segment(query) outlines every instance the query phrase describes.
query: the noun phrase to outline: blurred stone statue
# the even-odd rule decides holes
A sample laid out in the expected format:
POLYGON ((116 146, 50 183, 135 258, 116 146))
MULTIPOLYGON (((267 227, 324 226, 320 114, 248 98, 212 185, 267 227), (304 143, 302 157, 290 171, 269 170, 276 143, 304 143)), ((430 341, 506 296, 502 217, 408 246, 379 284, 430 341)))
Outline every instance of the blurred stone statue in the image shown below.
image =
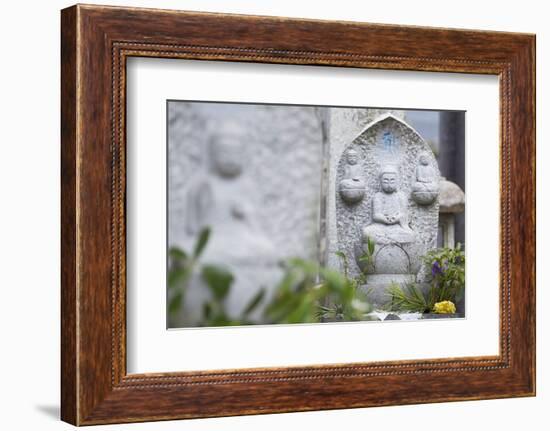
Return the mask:
MULTIPOLYGON (((260 288, 270 286, 278 279, 280 270, 277 265, 279 260, 273 243, 260 224, 254 192, 255 182, 251 175, 247 175, 247 147, 246 134, 238 128, 221 127, 209 140, 205 153, 207 162, 202 174, 195 174, 193 183, 187 187, 187 198, 185 224, 186 231, 193 243, 201 229, 209 227, 211 231, 208 243, 200 260, 206 264, 213 264, 228 269, 235 278, 226 301, 228 308, 236 312, 242 310, 243 304, 255 295, 260 288)), ((200 317, 202 304, 209 299, 209 291, 199 274, 194 274, 186 300, 187 308, 183 320, 190 324, 200 317)))
MULTIPOLYGON (((241 316, 244 309, 261 288, 265 291, 263 302, 247 317, 262 322, 263 303, 268 301, 283 277, 280 261, 293 257, 315 259, 320 255, 321 233, 321 211, 319 191, 326 148, 317 108, 300 106, 281 106, 257 104, 169 101, 168 107, 168 247, 177 247, 187 252, 192 252, 202 229, 210 227, 211 233, 198 265, 224 266, 234 277, 229 293, 224 302, 228 316, 241 316)), ((203 305, 212 299, 213 292, 198 267, 187 284, 182 308, 174 318, 175 326, 196 326, 203 318, 203 305)))
POLYGON ((187 231, 196 234, 202 227, 209 226, 212 231, 211 239, 206 251, 208 257, 223 264, 237 263, 242 264, 254 264, 266 260, 272 261, 274 257, 274 247, 257 222, 249 190, 251 181, 245 174, 246 150, 243 138, 230 133, 214 135, 211 139, 208 152, 211 174, 203 177, 195 187, 191 187, 188 193, 187 231))

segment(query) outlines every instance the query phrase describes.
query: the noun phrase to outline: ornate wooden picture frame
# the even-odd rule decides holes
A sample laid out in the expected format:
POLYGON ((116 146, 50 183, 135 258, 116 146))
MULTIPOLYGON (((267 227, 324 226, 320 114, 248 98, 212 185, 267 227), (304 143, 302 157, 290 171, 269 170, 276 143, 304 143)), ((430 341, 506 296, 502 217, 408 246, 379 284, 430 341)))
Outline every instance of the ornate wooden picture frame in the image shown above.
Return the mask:
POLYGON ((81 425, 361 407, 526 396, 535 395, 535 35, 294 19, 78 5, 62 11, 61 42, 62 236, 61 415, 64 422, 81 425), (500 84, 500 353, 496 356, 342 364, 216 371, 128 374, 126 370, 126 169, 126 60, 131 56, 300 65, 323 65, 375 69, 469 73, 498 75, 500 84))

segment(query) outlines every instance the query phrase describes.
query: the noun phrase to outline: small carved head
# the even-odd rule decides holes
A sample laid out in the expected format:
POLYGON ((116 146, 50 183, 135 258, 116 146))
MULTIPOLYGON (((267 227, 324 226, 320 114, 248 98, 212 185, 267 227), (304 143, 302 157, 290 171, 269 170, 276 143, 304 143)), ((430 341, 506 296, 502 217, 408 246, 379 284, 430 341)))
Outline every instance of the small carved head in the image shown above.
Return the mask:
POLYGON ((397 189, 398 175, 398 171, 396 167, 392 165, 387 165, 382 168, 380 172, 380 182, 382 190, 386 193, 394 193, 397 189))
POLYGON ((359 156, 357 151, 353 149, 349 149, 346 153, 347 164, 354 165, 358 163, 359 156))
POLYGON ((215 135, 210 142, 210 152, 214 168, 222 177, 235 177, 241 174, 243 167, 243 162, 245 150, 242 138, 230 135, 215 135))

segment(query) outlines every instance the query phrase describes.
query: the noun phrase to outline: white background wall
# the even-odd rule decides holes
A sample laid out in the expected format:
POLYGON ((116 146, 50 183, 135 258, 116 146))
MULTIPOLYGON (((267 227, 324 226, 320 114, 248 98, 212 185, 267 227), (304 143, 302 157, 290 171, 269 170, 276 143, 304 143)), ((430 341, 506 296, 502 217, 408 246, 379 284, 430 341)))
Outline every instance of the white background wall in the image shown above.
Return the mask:
MULTIPOLYGON (((0 428, 10 430, 28 429, 51 430, 71 428, 57 420, 59 405, 59 221, 60 217, 59 190, 59 10, 71 2, 51 0, 46 2, 35 1, 3 2, 0 17, 2 56, 0 91, 1 120, 0 147, 1 208, 0 215, 0 284, 2 291, 0 303, 1 340, 0 367, 0 428)), ((532 398, 287 414, 101 427, 96 429, 195 430, 317 429, 324 430, 362 428, 391 430, 401 428, 418 430, 438 427, 453 430, 486 429, 515 430, 527 428, 544 429, 550 421, 550 371, 549 295, 545 289, 550 274, 543 264, 550 259, 547 243, 550 239, 550 229, 543 223, 550 215, 550 193, 542 188, 550 183, 550 169, 543 170, 550 161, 550 150, 543 143, 549 140, 550 126, 543 119, 550 117, 549 87, 550 83, 550 29, 544 1, 497 1, 461 0, 456 2, 395 0, 391 2, 363 2, 348 0, 321 2, 291 0, 241 1, 235 0, 167 1, 110 1, 101 3, 150 7, 359 21, 527 32, 537 33, 537 96, 538 186, 538 358, 538 397, 532 398)))

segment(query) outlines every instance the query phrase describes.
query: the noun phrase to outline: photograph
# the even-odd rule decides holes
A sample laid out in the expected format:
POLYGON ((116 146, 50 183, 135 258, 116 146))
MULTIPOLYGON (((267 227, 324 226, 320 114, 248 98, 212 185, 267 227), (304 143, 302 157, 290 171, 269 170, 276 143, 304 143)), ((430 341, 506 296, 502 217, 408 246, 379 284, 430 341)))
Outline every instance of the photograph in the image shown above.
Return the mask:
POLYGON ((446 4, 437 0, 379 2, 270 0, 102 0, 99 4, 32 0, 2 2, 2 106, 0 262, 2 280, 1 431, 67 431, 82 427, 94 431, 334 431, 342 428, 387 431, 544 431, 550 427, 550 264, 550 172, 550 7, 543 1, 507 2, 468 0, 446 4))
MULTIPOLYGON (((27 16, 40 30, 53 23, 48 52, 39 37, 16 72, 26 84, 7 86, 15 127, 5 148, 21 152, 21 164, 9 157, 8 184, 28 184, 27 191, 16 191, 18 202, 5 213, 27 223, 4 223, 20 248, 11 248, 14 273, 5 291, 24 293, 27 274, 38 296, 22 302, 10 298, 5 328, 23 324, 23 331, 11 331, 19 349, 23 335, 34 333, 40 344, 29 343, 22 357, 44 356, 30 385, 8 389, 35 407, 37 418, 48 414, 76 426, 140 423, 142 427, 181 428, 180 418, 190 426, 207 427, 221 417, 237 417, 225 429, 334 428, 345 424, 414 429, 433 422, 461 431, 486 418, 503 429, 522 429, 525 417, 537 418, 544 402, 536 388, 549 379, 537 375, 537 328, 545 327, 537 298, 537 248, 546 242, 537 236, 537 185, 536 112, 543 97, 536 97, 544 41, 545 21, 526 4, 495 16, 493 4, 454 8, 452 15, 432 1, 429 7, 398 0, 397 5, 377 4, 349 9, 340 3, 297 7, 297 2, 245 8, 164 5, 155 3, 110 5, 64 4, 46 19, 46 6, 27 16), (39 232, 60 250, 49 266, 59 288, 56 296, 44 288, 44 258, 30 260, 39 232), (44 193, 45 176, 40 173, 49 157, 57 200, 44 193), (35 50, 52 65, 48 78, 37 82, 35 50), (29 124, 28 97, 21 97, 20 88, 30 88, 41 113, 29 124), (59 152, 45 145, 45 121, 58 133, 59 152), (55 336, 47 331, 46 313, 54 315, 55 336), (45 202, 53 204, 52 220, 44 217, 45 202), (35 142, 35 153, 21 143, 35 142)), ((28 410, 14 408, 14 419, 29 418, 28 410)), ((56 255, 39 249, 39 257, 56 255)))
POLYGON ((465 274, 465 111, 329 106, 319 106, 167 100, 167 329, 272 324, 403 321, 442 318, 465 318, 465 274))

